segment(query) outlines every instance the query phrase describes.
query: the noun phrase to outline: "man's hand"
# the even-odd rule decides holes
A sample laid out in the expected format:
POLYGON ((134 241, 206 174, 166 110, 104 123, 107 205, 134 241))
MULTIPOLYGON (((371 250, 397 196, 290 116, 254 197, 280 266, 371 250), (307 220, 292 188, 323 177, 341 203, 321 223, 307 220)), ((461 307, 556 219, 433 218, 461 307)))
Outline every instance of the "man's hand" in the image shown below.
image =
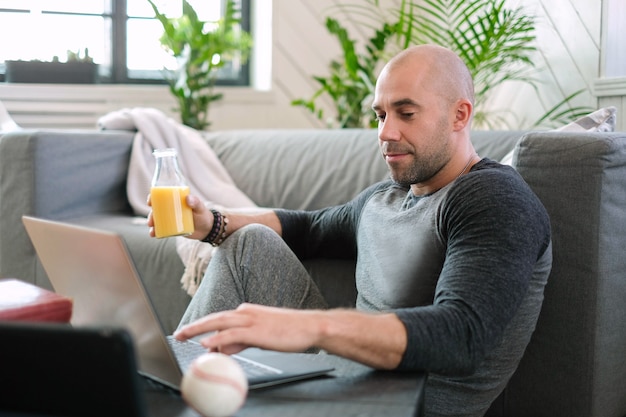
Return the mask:
POLYGON ((321 318, 321 311, 311 310, 295 310, 250 304, 242 304, 235 310, 220 312, 208 315, 182 328, 173 335, 178 339, 182 340, 206 333, 215 332, 201 340, 202 345, 212 351, 217 351, 228 354, 233 354, 251 346, 280 351, 300 352, 317 345, 319 338, 318 333, 315 328, 321 318))
MULTIPOLYGON (((194 227, 194 233, 186 237, 199 240, 205 238, 209 233, 213 225, 213 216, 209 209, 201 202, 199 198, 194 195, 188 195, 186 198, 186 202, 192 210, 194 227)), ((152 211, 149 211, 147 223, 149 230, 150 237, 155 237, 154 222, 152 211)), ((147 205, 151 206, 151 199, 148 195, 147 205)))
POLYGON ((302 352, 312 347, 323 349, 331 353, 351 359, 379 369, 395 369, 402 359, 407 343, 407 338, 405 326, 394 313, 368 313, 344 309, 322 310, 299 310, 271 307, 249 304, 243 304, 234 310, 210 314, 179 329, 174 335, 178 340, 183 340, 207 333, 213 333, 200 339, 200 343, 210 350, 231 354, 237 353, 248 347, 257 347, 270 350, 293 352, 302 352))

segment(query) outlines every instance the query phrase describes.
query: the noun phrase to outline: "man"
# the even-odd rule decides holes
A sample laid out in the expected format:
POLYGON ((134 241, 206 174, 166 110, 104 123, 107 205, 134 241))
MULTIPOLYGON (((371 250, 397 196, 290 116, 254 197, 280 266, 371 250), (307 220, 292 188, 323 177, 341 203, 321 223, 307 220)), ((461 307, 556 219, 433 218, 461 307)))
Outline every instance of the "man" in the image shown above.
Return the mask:
POLYGON ((473 108, 473 83, 465 64, 452 52, 439 46, 421 45, 402 51, 384 67, 377 82, 373 107, 379 121, 379 146, 390 170, 392 180, 373 185, 347 204, 312 212, 276 210, 249 216, 207 210, 196 197, 190 197, 196 231, 191 237, 221 244, 175 335, 179 340, 214 331, 201 342, 209 349, 231 354, 250 346, 286 351, 302 351, 314 347, 381 369, 423 369, 429 371, 424 410, 428 416, 482 416, 503 388, 523 355, 538 316, 551 263, 550 220, 538 199, 513 169, 477 156, 469 137, 473 108), (356 278, 358 291, 357 309, 327 309, 322 296, 298 259, 318 255, 322 247, 346 256, 358 254, 356 278))

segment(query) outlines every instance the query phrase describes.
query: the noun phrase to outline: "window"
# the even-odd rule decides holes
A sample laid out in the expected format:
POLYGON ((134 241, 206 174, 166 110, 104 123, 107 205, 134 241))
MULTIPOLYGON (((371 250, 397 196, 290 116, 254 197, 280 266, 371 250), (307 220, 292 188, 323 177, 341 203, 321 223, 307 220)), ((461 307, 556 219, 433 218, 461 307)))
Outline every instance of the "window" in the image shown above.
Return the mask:
MULTIPOLYGON (((100 83, 163 83, 162 68, 175 68, 176 62, 160 46, 159 38, 162 33, 162 26, 154 17, 153 9, 146 0, 0 0, 0 54, 0 73, 4 74, 4 61, 13 60, 67 61, 68 52, 84 57, 86 53, 99 65, 100 83), (19 39, 19 42, 10 42, 9 39, 19 39)), ((188 0, 202 20, 213 21, 218 19, 224 8, 225 0, 188 0)), ((219 85, 249 85, 248 65, 241 65, 220 71, 219 85)), ((169 17, 179 16, 182 10, 182 2, 178 0, 155 0, 159 10, 169 17)), ((242 14, 242 28, 250 32, 249 17, 249 0, 237 0, 238 6, 242 14)))

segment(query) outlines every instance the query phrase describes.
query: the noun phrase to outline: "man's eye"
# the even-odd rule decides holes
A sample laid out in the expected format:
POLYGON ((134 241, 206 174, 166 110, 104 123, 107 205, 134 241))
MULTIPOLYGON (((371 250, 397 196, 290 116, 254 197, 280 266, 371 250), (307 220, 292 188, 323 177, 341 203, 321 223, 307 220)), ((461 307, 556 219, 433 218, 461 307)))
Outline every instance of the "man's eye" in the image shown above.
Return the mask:
POLYGON ((385 115, 383 114, 377 114, 376 116, 377 120, 382 121, 384 121, 385 117, 385 115))
POLYGON ((407 113, 403 113, 400 115, 404 118, 409 118, 413 117, 415 113, 413 112, 409 112, 407 113))

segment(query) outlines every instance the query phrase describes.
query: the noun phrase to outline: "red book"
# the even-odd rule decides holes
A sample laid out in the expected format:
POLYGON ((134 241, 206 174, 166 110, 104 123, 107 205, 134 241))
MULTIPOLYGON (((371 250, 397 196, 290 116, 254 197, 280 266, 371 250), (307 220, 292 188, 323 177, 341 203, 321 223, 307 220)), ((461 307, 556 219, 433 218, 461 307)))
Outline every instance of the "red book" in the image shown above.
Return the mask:
POLYGON ((73 299, 55 293, 20 280, 10 278, 8 279, 0 279, 0 320, 17 321, 42 322, 54 322, 67 323, 71 319, 73 304, 73 299))

